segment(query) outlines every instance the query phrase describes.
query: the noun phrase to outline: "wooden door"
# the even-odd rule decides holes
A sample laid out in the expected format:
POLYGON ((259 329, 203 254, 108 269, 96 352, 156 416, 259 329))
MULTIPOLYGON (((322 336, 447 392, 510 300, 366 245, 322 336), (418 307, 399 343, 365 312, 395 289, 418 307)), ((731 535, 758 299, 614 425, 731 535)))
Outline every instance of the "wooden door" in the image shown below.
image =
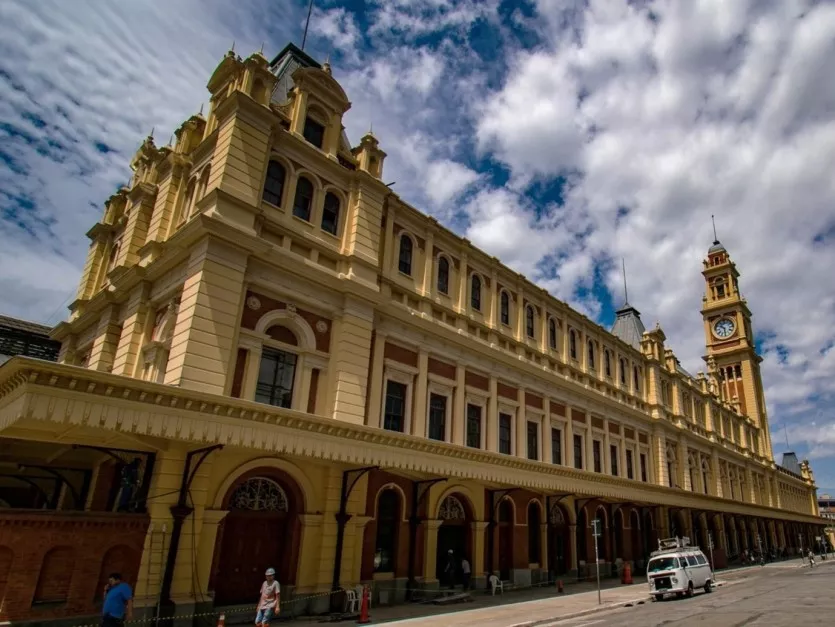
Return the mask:
POLYGON ((243 513, 231 512, 224 521, 220 559, 215 581, 215 604, 224 605, 257 602, 261 585, 265 579, 264 574, 267 568, 275 568, 280 582, 287 581, 287 571, 289 559, 289 547, 286 536, 287 531, 285 517, 281 515, 262 513, 243 513))

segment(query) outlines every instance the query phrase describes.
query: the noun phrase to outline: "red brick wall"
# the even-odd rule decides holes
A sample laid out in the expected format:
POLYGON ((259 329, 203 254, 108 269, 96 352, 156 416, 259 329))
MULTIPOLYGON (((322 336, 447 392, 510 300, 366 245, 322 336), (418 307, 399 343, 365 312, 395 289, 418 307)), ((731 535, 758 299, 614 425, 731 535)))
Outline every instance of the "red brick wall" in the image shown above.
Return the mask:
POLYGON ((27 512, 0 513, 0 620, 26 620, 59 618, 98 614, 103 588, 102 573, 118 571, 131 586, 135 585, 149 519, 145 515, 102 514, 79 512, 27 512))

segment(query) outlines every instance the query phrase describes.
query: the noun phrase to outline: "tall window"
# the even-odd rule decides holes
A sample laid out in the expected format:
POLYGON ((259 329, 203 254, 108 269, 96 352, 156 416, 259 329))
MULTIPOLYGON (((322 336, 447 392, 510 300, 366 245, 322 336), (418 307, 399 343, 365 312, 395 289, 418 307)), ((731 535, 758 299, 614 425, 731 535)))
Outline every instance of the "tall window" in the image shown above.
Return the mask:
POLYGON ((549 344, 550 348, 556 350, 557 348, 557 336, 556 323, 552 317, 549 321, 549 344))
POLYGON ((438 262, 437 289, 439 293, 448 294, 449 288, 449 262, 445 256, 440 256, 438 262))
POLYGON ((499 413, 499 452, 503 454, 511 454, 511 450, 512 442, 511 438, 512 430, 512 416, 505 413, 499 413))
POLYGON ((509 308, 509 296, 507 292, 503 291, 502 290, 500 300, 500 313, 501 323, 505 325, 510 325, 509 308))
POLYGON ((628 479, 634 479, 633 458, 633 452, 630 450, 626 450, 626 470, 628 479))
POLYGON ((473 275, 471 281, 471 308, 476 311, 481 311, 481 279, 477 275, 473 275))
POLYGON ((384 420, 384 429, 400 432, 404 432, 407 385, 394 381, 387 381, 384 420))
POLYGON ((256 402, 264 403, 280 407, 290 408, 292 404, 292 399, 296 362, 296 355, 282 351, 268 348, 263 348, 255 397, 256 402))
POLYGON ((583 443, 582 436, 575 434, 573 437, 574 465, 575 469, 583 469, 583 443))
POLYGON ((577 359, 576 340, 576 333, 572 328, 569 332, 569 345, 570 357, 573 359, 577 359))
POLYGON ((535 338, 535 316, 534 311, 532 306, 528 305, 526 308, 526 333, 529 338, 535 338))
POLYGON ((400 501, 399 494, 393 489, 385 489, 379 496, 377 516, 377 526, 375 547, 377 552, 375 556, 374 565, 375 572, 393 572, 395 564, 397 532, 399 528, 399 509, 400 501))
POLYGON ((412 262, 413 246, 411 238, 404 234, 400 238, 399 261, 398 267, 400 272, 409 276, 411 276, 412 270, 412 262))
POLYGON ((601 442, 598 440, 593 440, 593 466, 594 472, 601 473, 602 469, 601 442))
POLYGON ((604 350, 604 358, 605 376, 611 377, 611 356, 608 350, 604 350))
POLYGON ((558 465, 562 465, 562 451, 561 430, 552 427, 551 432, 551 437, 552 463, 558 465))
POLYGON ((439 441, 445 441, 446 437, 446 424, 447 396, 431 393, 429 403, 429 421, 428 438, 439 441))
POLYGON ((294 202, 293 207, 293 215, 306 221, 310 220, 313 195, 313 185, 306 177, 300 177, 297 182, 294 202))
POLYGON ((318 148, 322 148, 324 136, 325 128, 322 124, 314 120, 308 115, 305 122, 303 133, 304 138, 310 143, 318 148))
POLYGON ((527 421, 527 457, 531 460, 538 460, 538 437, 539 427, 538 423, 531 421, 527 421))
POLYGON ((541 560, 541 514, 539 506, 536 502, 531 502, 528 507, 527 517, 528 521, 528 562, 532 564, 539 564, 541 560))
POLYGON ((702 467, 702 485, 704 494, 709 494, 709 486, 710 484, 708 467, 704 464, 702 467))
POLYGON ((323 208, 322 221, 321 226, 322 230, 333 235, 337 235, 340 206, 340 200, 335 194, 328 192, 325 197, 323 208))
POLYGON ((588 351, 589 367, 593 369, 595 368, 595 356, 594 343, 591 339, 588 342, 588 351))
POLYGON ((277 206, 281 205, 286 177, 286 172, 284 167, 278 161, 270 161, 268 166, 266 178, 262 195, 263 200, 277 206))
POLYGON ((695 471, 694 464, 690 463, 688 471, 691 487, 691 491, 697 491, 696 475, 695 471))
POLYGON ((466 439, 468 447, 477 448, 481 447, 482 408, 477 405, 467 404, 467 428, 466 439))
POLYGON ((674 467, 672 462, 668 460, 667 463, 668 485, 670 487, 674 487, 674 467))
POLYGON ((625 359, 621 358, 619 363, 620 367, 620 381, 622 385, 626 385, 626 363, 625 359))
POLYGON ((647 464, 647 458, 646 454, 641 453, 640 456, 640 461, 641 479, 644 483, 648 481, 647 464))
POLYGON ((634 390, 636 394, 640 393, 641 389, 640 384, 640 375, 639 370, 637 366, 633 367, 634 390))
POLYGON ((617 445, 610 445, 610 456, 611 474, 614 476, 619 476, 619 471, 618 460, 619 454, 617 445))

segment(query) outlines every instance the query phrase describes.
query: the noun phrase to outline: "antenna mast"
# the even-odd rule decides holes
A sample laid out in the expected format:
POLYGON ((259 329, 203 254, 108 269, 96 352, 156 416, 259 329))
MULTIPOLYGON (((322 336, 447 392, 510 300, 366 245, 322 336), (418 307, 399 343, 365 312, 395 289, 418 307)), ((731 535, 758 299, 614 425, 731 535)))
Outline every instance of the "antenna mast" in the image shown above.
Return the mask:
POLYGON ((714 242, 718 242, 718 238, 716 228, 714 215, 712 213, 711 217, 713 226, 714 238, 714 242))
POLYGON ((787 426, 784 422, 784 430, 786 441, 786 452, 790 451, 789 439, 788 437, 787 426))
POLYGON ((303 51, 305 47, 306 40, 312 12, 313 4, 313 0, 310 0, 308 10, 307 18, 306 20, 301 49, 303 51))

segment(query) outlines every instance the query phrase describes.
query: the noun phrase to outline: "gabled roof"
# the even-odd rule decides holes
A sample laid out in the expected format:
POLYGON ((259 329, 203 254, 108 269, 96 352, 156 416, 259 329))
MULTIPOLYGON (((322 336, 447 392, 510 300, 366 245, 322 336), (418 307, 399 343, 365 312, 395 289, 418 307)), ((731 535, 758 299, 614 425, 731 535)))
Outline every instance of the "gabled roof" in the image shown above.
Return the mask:
POLYGON ((611 333, 626 343, 640 351, 640 343, 645 331, 645 328, 640 318, 640 313, 626 301, 623 307, 616 312, 616 319, 612 328, 611 333))
POLYGON ((799 463, 797 456, 794 452, 785 452, 782 456, 781 464, 780 465, 787 470, 799 476, 802 475, 799 463))
POLYGON ((321 69, 321 65, 306 53, 290 42, 273 60, 270 64, 270 71, 278 78, 271 100, 275 103, 280 105, 287 102, 289 92, 293 87, 292 75, 297 69, 312 67, 321 69))

